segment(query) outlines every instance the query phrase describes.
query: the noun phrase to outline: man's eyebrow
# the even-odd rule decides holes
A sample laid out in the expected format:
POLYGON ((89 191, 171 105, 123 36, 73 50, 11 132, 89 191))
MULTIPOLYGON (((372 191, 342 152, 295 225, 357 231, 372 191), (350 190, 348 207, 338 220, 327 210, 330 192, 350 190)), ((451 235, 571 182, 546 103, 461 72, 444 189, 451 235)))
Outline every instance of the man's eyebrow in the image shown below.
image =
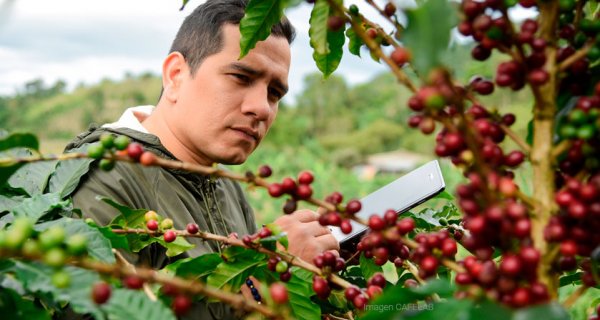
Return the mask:
MULTIPOLYGON (((226 67, 240 71, 252 76, 260 76, 264 74, 264 72, 254 69, 244 64, 236 62, 230 64, 226 67)), ((275 88, 276 86, 281 92, 282 90, 282 95, 285 95, 288 91, 289 90, 288 86, 278 79, 273 79, 274 84, 275 88)))

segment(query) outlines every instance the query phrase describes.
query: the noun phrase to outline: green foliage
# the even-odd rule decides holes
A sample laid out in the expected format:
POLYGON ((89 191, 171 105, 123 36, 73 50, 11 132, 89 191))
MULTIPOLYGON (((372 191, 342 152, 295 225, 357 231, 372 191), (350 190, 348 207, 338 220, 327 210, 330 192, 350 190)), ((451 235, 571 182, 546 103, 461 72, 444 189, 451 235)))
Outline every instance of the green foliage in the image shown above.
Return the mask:
POLYGON ((298 319, 316 320, 321 319, 321 310, 317 304, 313 302, 310 298, 314 293, 312 289, 312 278, 313 274, 305 270, 294 267, 295 268, 291 268, 292 273, 292 277, 285 287, 287 287, 290 300, 290 306, 295 317, 298 319))
POLYGON ((247 55, 250 49, 254 48, 257 42, 267 39, 270 34, 272 26, 281 20, 286 0, 274 0, 270 1, 250 0, 247 5, 245 12, 245 15, 240 22, 240 31, 241 35, 240 46, 240 59, 247 55))
POLYGON ((311 41, 311 46, 314 50, 313 54, 313 58, 319 70, 327 77, 333 73, 338 67, 343 55, 343 46, 345 42, 344 27, 336 31, 330 30, 327 25, 328 18, 333 14, 326 0, 317 0, 311 13, 309 34, 311 41))
POLYGON ((207 284, 216 288, 221 288, 235 292, 238 292, 240 288, 244 283, 247 278, 255 272, 257 267, 265 268, 264 255, 251 250, 236 247, 232 247, 227 249, 224 254, 227 258, 217 266, 213 272, 207 277, 207 284))
POLYGON ((170 309, 162 303, 150 300, 148 296, 143 291, 135 291, 123 289, 118 289, 113 292, 109 301, 100 308, 108 315, 109 319, 131 320, 133 319, 142 320, 165 320, 176 319, 170 309))
POLYGON ((442 1, 430 0, 413 10, 407 10, 408 25, 404 31, 402 39, 411 50, 415 53, 412 63, 421 76, 425 77, 432 68, 439 66, 441 57, 443 53, 447 49, 450 38, 450 29, 456 25, 456 9, 447 1, 442 1))

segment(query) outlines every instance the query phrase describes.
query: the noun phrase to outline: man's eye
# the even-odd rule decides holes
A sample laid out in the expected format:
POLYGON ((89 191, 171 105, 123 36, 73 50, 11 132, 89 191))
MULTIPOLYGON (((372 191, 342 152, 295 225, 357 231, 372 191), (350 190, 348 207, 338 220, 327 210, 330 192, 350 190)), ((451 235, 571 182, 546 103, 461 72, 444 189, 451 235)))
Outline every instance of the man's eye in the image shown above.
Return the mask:
POLYGON ((250 78, 246 75, 242 74, 231 74, 240 81, 246 83, 250 82, 250 78))
POLYGON ((279 100, 283 97, 283 95, 279 90, 273 89, 269 89, 269 95, 270 95, 276 99, 279 100))

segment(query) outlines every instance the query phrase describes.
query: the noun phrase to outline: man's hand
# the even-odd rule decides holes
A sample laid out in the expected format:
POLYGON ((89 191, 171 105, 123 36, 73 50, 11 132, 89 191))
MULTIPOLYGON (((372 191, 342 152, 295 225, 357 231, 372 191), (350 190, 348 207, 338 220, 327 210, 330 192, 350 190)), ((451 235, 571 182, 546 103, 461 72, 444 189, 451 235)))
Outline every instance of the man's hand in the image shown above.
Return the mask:
POLYGON ((321 226, 318 221, 319 215, 313 211, 309 210, 299 210, 289 215, 282 216, 275 221, 287 234, 289 246, 288 251, 292 254, 308 262, 312 263, 314 257, 325 251, 332 250, 339 251, 339 244, 328 228, 321 226))

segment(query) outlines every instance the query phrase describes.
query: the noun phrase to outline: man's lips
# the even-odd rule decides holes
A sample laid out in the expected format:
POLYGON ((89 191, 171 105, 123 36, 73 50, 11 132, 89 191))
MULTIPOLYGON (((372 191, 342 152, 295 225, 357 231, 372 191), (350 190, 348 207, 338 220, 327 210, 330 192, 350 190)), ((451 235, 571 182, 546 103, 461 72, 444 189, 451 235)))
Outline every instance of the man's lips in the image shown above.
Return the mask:
POLYGON ((233 130, 240 132, 244 134, 250 138, 254 139, 255 141, 259 141, 260 137, 260 135, 258 131, 249 127, 232 127, 233 130))

